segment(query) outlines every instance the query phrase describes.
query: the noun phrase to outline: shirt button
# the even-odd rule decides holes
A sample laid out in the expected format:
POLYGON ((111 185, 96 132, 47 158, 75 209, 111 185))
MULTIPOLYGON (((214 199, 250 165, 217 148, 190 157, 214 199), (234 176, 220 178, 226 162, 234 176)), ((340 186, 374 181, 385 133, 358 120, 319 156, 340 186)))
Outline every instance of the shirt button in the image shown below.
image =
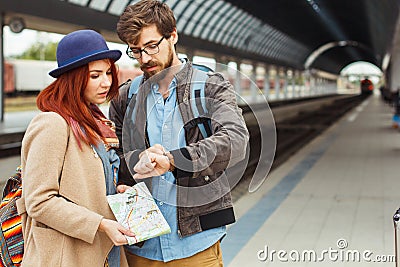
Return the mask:
POLYGON ((161 201, 162 202, 159 202, 160 207, 161 206, 165 203, 161 201))
POLYGON ((158 90, 158 84, 152 84, 152 89, 156 90, 157 88, 158 90))
POLYGON ((163 102, 160 100, 158 100, 157 103, 160 104, 163 102))
POLYGON ((209 176, 205 176, 204 179, 207 183, 210 179, 209 176))

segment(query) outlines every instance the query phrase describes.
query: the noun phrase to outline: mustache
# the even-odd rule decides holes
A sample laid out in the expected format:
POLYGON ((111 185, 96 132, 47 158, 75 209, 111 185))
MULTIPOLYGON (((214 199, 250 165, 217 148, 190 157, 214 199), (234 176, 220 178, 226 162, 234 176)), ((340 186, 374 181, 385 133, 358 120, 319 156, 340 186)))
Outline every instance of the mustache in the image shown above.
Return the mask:
POLYGON ((141 65, 142 70, 144 68, 155 67, 153 66, 157 66, 159 65, 155 62, 151 61, 149 62, 141 65))

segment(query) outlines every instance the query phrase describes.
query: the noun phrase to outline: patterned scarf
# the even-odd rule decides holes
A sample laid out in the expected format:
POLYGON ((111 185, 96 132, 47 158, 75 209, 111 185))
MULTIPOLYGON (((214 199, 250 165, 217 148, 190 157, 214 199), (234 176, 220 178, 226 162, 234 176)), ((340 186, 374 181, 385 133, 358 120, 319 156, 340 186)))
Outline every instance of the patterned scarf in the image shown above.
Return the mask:
MULTIPOLYGON (((117 175, 120 161, 118 156, 115 151, 110 148, 119 148, 119 141, 115 133, 115 125, 112 121, 108 120, 97 106, 98 105, 91 105, 90 108, 98 126, 102 134, 103 138, 104 147, 100 144, 93 148, 102 161, 104 169, 106 187, 106 191, 107 195, 116 193, 117 175)), ((114 246, 107 256, 104 267, 120 267, 120 247, 114 246)))
POLYGON ((104 115, 98 107, 97 105, 90 105, 91 110, 96 120, 96 122, 104 138, 103 141, 107 151, 108 151, 112 148, 118 148, 119 146, 119 142, 118 138, 115 133, 115 124, 104 116, 104 115))

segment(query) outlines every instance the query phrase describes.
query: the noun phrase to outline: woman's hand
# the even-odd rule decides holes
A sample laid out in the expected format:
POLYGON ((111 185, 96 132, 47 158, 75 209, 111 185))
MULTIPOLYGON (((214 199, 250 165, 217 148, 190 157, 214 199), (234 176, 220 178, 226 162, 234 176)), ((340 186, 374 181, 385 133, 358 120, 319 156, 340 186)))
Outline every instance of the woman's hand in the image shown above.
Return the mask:
POLYGON ((126 185, 121 184, 117 186, 117 193, 123 193, 131 187, 132 186, 128 186, 126 185))
POLYGON ((116 246, 125 245, 129 243, 124 235, 130 236, 134 237, 135 235, 133 232, 125 228, 119 223, 116 221, 103 218, 99 226, 99 231, 105 232, 107 235, 116 246))

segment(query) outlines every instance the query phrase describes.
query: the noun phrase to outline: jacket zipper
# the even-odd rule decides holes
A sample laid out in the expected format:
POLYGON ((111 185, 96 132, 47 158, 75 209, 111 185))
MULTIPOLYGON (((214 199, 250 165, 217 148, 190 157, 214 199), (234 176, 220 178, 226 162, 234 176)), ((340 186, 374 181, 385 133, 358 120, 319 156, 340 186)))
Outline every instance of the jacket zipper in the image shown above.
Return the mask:
MULTIPOLYGON (((177 224, 178 230, 177 232, 180 239, 182 239, 183 238, 180 225, 179 214, 179 206, 177 205, 177 224)), ((179 100, 181 99, 179 99, 178 88, 177 90, 178 84, 176 87, 176 97, 178 104, 179 109, 178 109, 182 117, 183 112, 182 111, 182 107, 179 105, 181 104, 179 100)), ((189 93, 186 87, 184 89, 183 103, 187 104, 188 100, 188 97, 189 93)), ((179 197, 178 199, 179 193, 179 179, 176 179, 177 189, 177 194, 176 198, 177 200, 177 204, 179 203, 179 197)), ((187 133, 185 133, 185 139, 188 139, 186 138, 187 133)), ((188 143, 187 140, 185 140, 186 144, 188 143)))
POLYGON ((177 205, 177 225, 178 229, 177 233, 180 239, 182 239, 182 234, 180 229, 179 216, 179 208, 177 205))
POLYGON ((147 127, 147 118, 144 124, 144 129, 145 143, 146 149, 149 148, 150 148, 150 146, 148 138, 146 129, 147 127))

